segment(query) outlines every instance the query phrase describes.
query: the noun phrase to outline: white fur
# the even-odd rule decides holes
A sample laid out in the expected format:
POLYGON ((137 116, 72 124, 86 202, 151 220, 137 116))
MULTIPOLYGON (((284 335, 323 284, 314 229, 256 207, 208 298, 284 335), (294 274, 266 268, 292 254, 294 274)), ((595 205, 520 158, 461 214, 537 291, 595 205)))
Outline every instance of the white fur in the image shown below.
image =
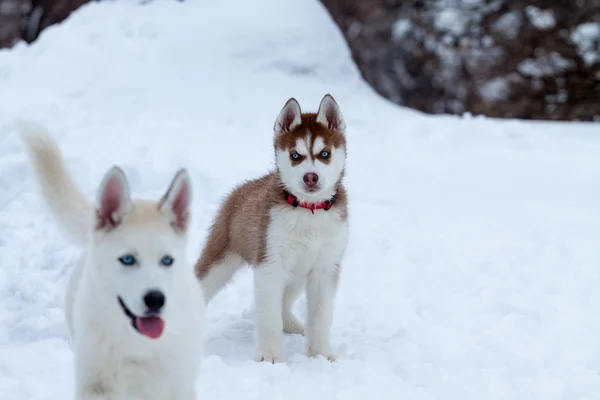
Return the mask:
POLYGON ((322 355, 332 360, 335 359, 328 338, 333 316, 334 299, 338 270, 347 245, 348 233, 348 225, 334 208, 326 212, 317 212, 313 215, 309 210, 298 209, 282 206, 273 209, 267 236, 267 251, 270 260, 255 269, 254 277, 255 287, 255 303, 257 323, 257 360, 276 362, 283 360, 283 340, 282 331, 293 333, 304 333, 301 323, 292 315, 291 308, 302 288, 306 287, 308 307, 308 324, 307 328, 308 352, 310 356, 322 355))
POLYGON ((218 293, 218 291, 228 283, 244 264, 242 257, 234 253, 229 253, 219 262, 218 266, 212 268, 206 277, 202 279, 203 292, 207 303, 218 293))
POLYGON ((325 143, 322 137, 317 137, 315 140, 313 147, 313 150, 317 153, 321 152, 325 147, 325 143))
POLYGON ((329 164, 324 163, 318 159, 312 159, 309 153, 318 154, 324 149, 323 141, 318 137, 312 149, 310 149, 310 138, 308 135, 304 138, 297 139, 296 150, 299 154, 307 157, 299 165, 293 166, 288 150, 276 150, 277 164, 282 180, 288 191, 294 194, 301 201, 316 203, 331 199, 335 192, 335 186, 345 165, 345 152, 343 148, 335 148, 329 149, 331 159, 329 164), (303 178, 306 173, 316 173, 319 178, 318 184, 319 190, 315 192, 309 192, 304 189, 304 185, 303 178))
POLYGON ((88 200, 83 196, 70 175, 62 172, 65 171, 64 161, 57 146, 44 129, 36 124, 30 122, 22 121, 19 125, 22 137, 26 144, 35 168, 42 171, 44 179, 40 180, 41 189, 49 207, 58 220, 66 221, 59 226, 67 237, 72 241, 80 245, 87 243, 91 227, 93 223, 94 211, 88 200), (69 198, 68 202, 63 201, 62 196, 69 198))
MULTIPOLYGON (((95 207, 87 201, 77 188, 65 168, 58 148, 45 130, 37 125, 21 125, 22 137, 27 145, 47 202, 60 224, 73 240, 80 244, 85 244, 85 248, 68 284, 66 298, 66 315, 75 355, 75 400, 146 400, 155 399, 192 400, 196 398, 195 383, 200 364, 204 307, 203 294, 186 258, 187 236, 176 232, 172 227, 169 212, 159 211, 155 203, 130 203, 126 181, 118 169, 110 170, 100 186, 98 196, 102 198, 107 181, 116 177, 123 185, 124 191, 117 213, 121 223, 112 229, 98 231, 94 229, 95 207), (151 340, 137 332, 118 304, 118 295, 135 315, 144 315, 143 295, 150 289, 159 289, 166 295, 166 303, 160 317, 166 322, 163 334, 159 339, 151 340), (136 255, 139 265, 125 268, 117 259, 128 252, 136 255), (167 253, 176 260, 170 268, 159 265, 159 261, 167 253), (147 207, 150 218, 135 217, 136 207, 142 210, 147 207)), ((179 174, 171 187, 177 191, 183 184, 190 185, 186 174, 179 174)), ((166 205, 171 198, 166 194, 166 205)))

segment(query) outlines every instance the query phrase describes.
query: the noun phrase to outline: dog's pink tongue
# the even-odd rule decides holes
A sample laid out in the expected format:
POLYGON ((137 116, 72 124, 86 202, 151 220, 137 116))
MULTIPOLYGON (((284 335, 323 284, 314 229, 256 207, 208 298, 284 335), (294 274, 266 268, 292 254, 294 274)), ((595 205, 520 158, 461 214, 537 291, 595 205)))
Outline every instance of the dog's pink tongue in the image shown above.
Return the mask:
POLYGON ((160 337, 164 329, 164 321, 160 317, 154 316, 148 317, 140 317, 136 318, 136 326, 141 333, 146 336, 152 339, 156 339, 160 337))

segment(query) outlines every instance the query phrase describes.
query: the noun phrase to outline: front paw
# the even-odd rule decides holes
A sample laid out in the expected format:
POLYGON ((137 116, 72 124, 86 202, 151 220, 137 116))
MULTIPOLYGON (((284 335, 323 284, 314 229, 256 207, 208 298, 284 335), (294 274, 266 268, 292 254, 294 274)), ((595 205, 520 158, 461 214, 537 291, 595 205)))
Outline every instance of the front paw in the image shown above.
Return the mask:
POLYGON ((290 314, 284 316, 283 321, 283 331, 287 334, 298 334, 304 336, 305 334, 305 329, 303 325, 294 315, 290 313, 290 314))
POLYGON ((319 356, 322 356, 326 358, 330 361, 333 362, 337 360, 337 355, 332 352, 329 345, 309 345, 307 353, 309 357, 315 358, 319 356))
POLYGON ((282 351, 275 350, 271 349, 261 349, 256 353, 255 360, 257 362, 265 362, 274 364, 276 363, 280 363, 284 361, 284 359, 282 351))

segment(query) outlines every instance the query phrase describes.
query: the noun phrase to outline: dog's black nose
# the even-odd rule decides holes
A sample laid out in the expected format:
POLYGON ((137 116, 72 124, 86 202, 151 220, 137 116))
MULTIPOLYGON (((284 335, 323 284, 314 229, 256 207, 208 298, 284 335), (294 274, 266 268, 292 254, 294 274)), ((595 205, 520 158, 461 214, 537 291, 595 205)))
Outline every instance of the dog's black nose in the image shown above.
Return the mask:
POLYGON ((148 291, 144 297, 144 302, 150 312, 159 312, 162 307, 164 306, 165 302, 165 297, 163 293, 157 290, 148 291))

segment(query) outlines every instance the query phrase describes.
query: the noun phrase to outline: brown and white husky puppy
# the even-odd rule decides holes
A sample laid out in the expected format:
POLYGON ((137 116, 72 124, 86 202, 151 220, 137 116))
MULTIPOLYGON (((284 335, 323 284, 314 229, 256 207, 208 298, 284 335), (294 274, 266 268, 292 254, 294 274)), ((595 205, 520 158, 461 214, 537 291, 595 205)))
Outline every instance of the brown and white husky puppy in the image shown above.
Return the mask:
POLYGON ((347 194, 342 184, 346 158, 345 122, 338 105, 331 95, 327 94, 322 99, 317 113, 302 113, 299 103, 293 98, 289 99, 278 116, 274 126, 274 142, 276 169, 263 177, 246 182, 232 191, 224 201, 212 225, 206 244, 196 265, 196 270, 208 303, 226 285, 245 263, 254 267, 254 287, 257 343, 256 361, 283 362, 283 332, 305 334, 304 327, 292 313, 292 306, 302 290, 306 287, 308 318, 306 331, 309 356, 323 355, 330 360, 336 359, 328 339, 333 316, 334 299, 340 271, 340 265, 348 242, 348 227, 347 194))

